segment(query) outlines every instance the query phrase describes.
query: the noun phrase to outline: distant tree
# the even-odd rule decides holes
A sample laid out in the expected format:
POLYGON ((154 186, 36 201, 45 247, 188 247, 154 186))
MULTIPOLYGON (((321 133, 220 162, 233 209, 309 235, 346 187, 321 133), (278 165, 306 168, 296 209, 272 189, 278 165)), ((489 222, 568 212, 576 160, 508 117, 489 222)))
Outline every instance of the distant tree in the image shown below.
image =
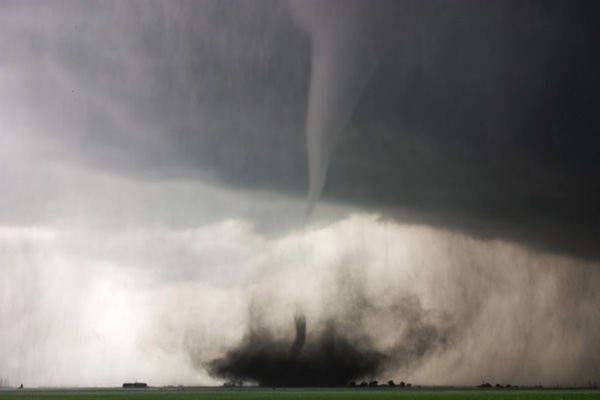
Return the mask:
POLYGON ((356 386, 356 382, 354 381, 352 381, 348 383, 349 388, 350 387, 354 387, 356 386))
POLYGON ((361 382, 360 386, 362 387, 366 387, 370 385, 365 381, 364 381, 362 382, 361 382))
POLYGON ((393 380, 389 380, 391 381, 388 381, 388 386, 393 387, 397 386, 396 385, 393 380))
POLYGON ((374 387, 376 387, 378 385, 378 381, 376 380, 374 380, 370 382, 369 385, 369 386, 374 387))
POLYGON ((494 386, 497 388, 501 388, 502 386, 498 383, 494 386))
POLYGON ((405 382, 401 381, 399 385, 401 387, 405 387, 406 386, 405 382))
POLYGON ((411 383, 406 383, 406 387, 411 387, 412 386, 411 383))

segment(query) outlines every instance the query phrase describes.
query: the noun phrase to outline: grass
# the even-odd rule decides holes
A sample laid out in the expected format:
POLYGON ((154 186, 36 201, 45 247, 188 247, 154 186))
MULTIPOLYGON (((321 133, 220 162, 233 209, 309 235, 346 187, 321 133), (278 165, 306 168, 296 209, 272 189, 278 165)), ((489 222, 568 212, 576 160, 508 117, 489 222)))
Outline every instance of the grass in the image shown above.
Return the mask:
POLYGON ((105 399, 109 400, 142 399, 174 399, 257 400, 261 399, 284 400, 364 400, 368 399, 395 400, 427 400, 432 399, 455 400, 463 399, 516 400, 569 400, 600 399, 600 390, 474 390, 465 390, 453 389, 449 390, 429 389, 279 389, 275 390, 269 389, 248 388, 244 389, 207 389, 187 390, 125 389, 79 389, 64 390, 60 389, 52 390, 0 390, 0 399, 28 399, 55 400, 78 399, 86 400, 105 399))

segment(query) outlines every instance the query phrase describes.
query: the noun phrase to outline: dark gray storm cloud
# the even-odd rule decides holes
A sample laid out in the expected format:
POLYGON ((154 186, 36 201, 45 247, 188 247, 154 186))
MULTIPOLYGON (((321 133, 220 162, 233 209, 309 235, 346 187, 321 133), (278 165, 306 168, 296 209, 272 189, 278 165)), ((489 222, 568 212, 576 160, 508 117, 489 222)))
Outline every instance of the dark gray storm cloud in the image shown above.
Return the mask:
POLYGON ((598 6, 593 2, 540 1, 475 3, 470 1, 314 3, 307 17, 284 2, 262 0, 250 2, 85 2, 3 3, 3 64, 22 78, 14 96, 36 109, 36 121, 53 133, 41 132, 45 152, 59 156, 68 148, 68 157, 92 167, 153 179, 186 176, 210 176, 231 187, 262 188, 302 197, 307 194, 309 165, 305 141, 312 131, 332 132, 321 162, 323 186, 323 198, 394 213, 396 209, 409 210, 415 221, 467 231, 478 236, 506 238, 549 250, 597 258, 597 241, 600 236, 598 137, 599 58, 598 6), (311 116, 326 109, 340 125, 311 121, 311 116), (331 58, 324 76, 318 75, 321 58, 331 58), (341 89, 323 89, 331 82, 341 89))
POLYGON ((591 1, 352 0, 338 1, 203 1, 0 1, 0 269, 0 335, 9 345, 0 347, 1 378, 48 384, 116 384, 127 374, 147 374, 159 382, 214 383, 223 378, 279 385, 332 385, 355 379, 406 377, 426 383, 471 384, 489 378, 517 383, 582 384, 598 379, 600 313, 598 305, 600 219, 599 94, 600 5, 591 1), (307 203, 317 206, 307 221, 304 213, 307 203))

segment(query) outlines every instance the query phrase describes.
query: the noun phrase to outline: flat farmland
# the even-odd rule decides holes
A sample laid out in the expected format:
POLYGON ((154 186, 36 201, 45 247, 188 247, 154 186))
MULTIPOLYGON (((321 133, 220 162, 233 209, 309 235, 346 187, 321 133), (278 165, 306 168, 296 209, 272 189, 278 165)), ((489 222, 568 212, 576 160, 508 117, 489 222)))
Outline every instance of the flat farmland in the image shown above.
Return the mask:
POLYGON ((262 399, 285 400, 290 399, 299 400, 303 399, 318 400, 364 400, 369 399, 394 400, 418 400, 441 399, 448 400, 471 399, 510 400, 569 400, 600 399, 600 390, 513 390, 445 389, 330 389, 272 389, 254 388, 232 389, 204 389, 164 390, 151 388, 146 390, 126 389, 44 389, 0 390, 0 399, 44 399, 51 400, 74 399, 106 399, 110 400, 143 399, 193 399, 240 400, 255 400, 262 399))

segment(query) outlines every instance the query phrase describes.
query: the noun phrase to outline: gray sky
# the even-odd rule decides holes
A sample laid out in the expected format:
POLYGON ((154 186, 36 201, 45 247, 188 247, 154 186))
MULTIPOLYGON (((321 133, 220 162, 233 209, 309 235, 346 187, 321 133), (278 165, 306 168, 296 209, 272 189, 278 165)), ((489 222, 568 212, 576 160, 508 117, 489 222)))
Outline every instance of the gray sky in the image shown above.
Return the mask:
POLYGON ((598 7, 590 2, 415 2, 409 1, 287 2, 262 0, 231 2, 88 1, 4 2, 0 5, 0 337, 0 378, 9 385, 117 385, 137 378, 153 384, 213 384, 223 379, 211 375, 210 363, 244 346, 250 328, 258 326, 276 343, 293 343, 293 315, 302 312, 308 321, 307 353, 322 332, 332 329, 351 343, 368 343, 371 352, 393 355, 380 364, 377 375, 358 378, 409 379, 422 383, 477 384, 482 380, 527 384, 580 384, 598 380, 600 310, 597 305, 600 175, 598 149, 599 57, 598 7), (305 219, 308 195, 320 199, 310 219, 305 219))

